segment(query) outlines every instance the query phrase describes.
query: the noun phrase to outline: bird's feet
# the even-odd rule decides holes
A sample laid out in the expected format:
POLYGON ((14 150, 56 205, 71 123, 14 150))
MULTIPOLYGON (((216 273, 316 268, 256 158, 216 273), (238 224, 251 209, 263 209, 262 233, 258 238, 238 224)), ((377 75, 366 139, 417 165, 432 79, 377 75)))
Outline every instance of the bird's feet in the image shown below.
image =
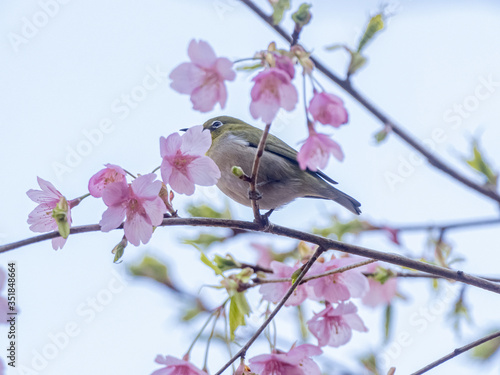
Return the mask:
POLYGON ((273 209, 270 210, 264 214, 259 216, 258 218, 254 219, 255 220, 253 221, 261 226, 263 231, 267 231, 270 225, 269 217, 272 213, 275 210, 273 209))

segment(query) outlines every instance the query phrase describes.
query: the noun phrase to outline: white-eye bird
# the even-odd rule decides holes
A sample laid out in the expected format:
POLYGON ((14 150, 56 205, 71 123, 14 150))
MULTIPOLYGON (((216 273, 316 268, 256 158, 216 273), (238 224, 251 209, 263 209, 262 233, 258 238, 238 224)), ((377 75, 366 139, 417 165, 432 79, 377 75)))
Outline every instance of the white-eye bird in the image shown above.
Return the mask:
MULTIPOLYGON (((260 208, 270 210, 278 208, 298 198, 303 197, 326 199, 335 201, 355 214, 360 214, 360 202, 330 185, 338 183, 320 171, 301 170, 297 161, 297 151, 275 136, 268 134, 263 155, 260 162, 257 178, 257 189, 262 196, 259 203, 260 208)), ((249 197, 249 183, 236 176, 232 171, 233 166, 239 166, 247 176, 251 175, 255 156, 263 131, 240 120, 229 116, 220 116, 211 119, 204 123, 203 128, 211 132, 212 144, 207 154, 218 166, 221 172, 221 177, 216 186, 225 194, 237 202, 246 206, 252 206, 249 197)))

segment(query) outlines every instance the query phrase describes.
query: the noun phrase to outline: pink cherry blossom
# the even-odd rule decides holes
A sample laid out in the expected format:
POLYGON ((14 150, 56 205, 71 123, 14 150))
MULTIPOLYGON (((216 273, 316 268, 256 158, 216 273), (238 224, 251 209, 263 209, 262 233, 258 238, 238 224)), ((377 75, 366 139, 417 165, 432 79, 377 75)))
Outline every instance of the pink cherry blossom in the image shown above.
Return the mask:
POLYGON ((326 308, 314 316, 307 324, 310 331, 318 340, 318 346, 327 346, 338 347, 349 342, 352 336, 352 330, 363 332, 369 331, 368 330, 358 315, 356 306, 350 302, 339 304, 335 309, 332 305, 327 303, 326 308))
POLYGON ((102 197, 102 192, 107 185, 114 182, 121 182, 126 183, 126 172, 120 167, 116 165, 110 164, 105 164, 106 168, 101 170, 91 177, 88 186, 89 191, 91 195, 97 198, 102 197))
POLYGON ((191 40, 188 49, 188 55, 191 62, 182 63, 173 70, 169 76, 172 80, 171 87, 178 92, 182 94, 189 94, 193 105, 193 109, 203 112, 207 112, 212 110, 218 101, 222 109, 226 106, 227 94, 224 80, 233 81, 236 75, 232 68, 232 62, 226 58, 217 58, 212 48, 207 42, 191 40))
POLYGON ((209 131, 204 131, 202 125, 189 128, 185 134, 181 136, 177 133, 173 133, 166 138, 161 137, 160 142, 160 152, 163 159, 161 166, 161 172, 162 178, 165 184, 169 184, 174 191, 181 194, 192 195, 195 189, 195 185, 208 186, 216 184, 221 175, 219 169, 213 160, 204 154, 211 147, 211 135, 209 131))
MULTIPOLYGON (((263 299, 275 303, 279 302, 281 300, 292 285, 291 281, 288 282, 266 283, 260 286, 259 291, 262 295, 263 299)), ((286 278, 291 278, 292 274, 302 265, 297 264, 293 267, 289 266, 277 261, 271 261, 270 267, 274 273, 266 277, 268 280, 286 278)), ((304 285, 299 285, 287 301, 286 300, 285 306, 296 306, 301 304, 307 297, 306 286, 304 285)))
POLYGON ((158 195, 162 185, 161 181, 155 181, 156 175, 152 173, 137 177, 131 184, 124 184, 120 182, 111 183, 103 190, 103 201, 109 207, 103 214, 100 222, 101 230, 107 232, 118 227, 126 219, 124 226, 125 235, 128 241, 136 246, 147 243, 151 238, 154 226, 160 225, 163 219, 163 215, 166 211, 165 204, 158 195))
POLYGON ((259 73, 253 80, 255 84, 251 91, 252 101, 250 105, 250 112, 255 119, 260 118, 267 124, 271 123, 275 117, 279 109, 283 108, 288 111, 293 110, 298 100, 298 94, 296 88, 291 82, 289 73, 278 68, 269 68, 259 73))
MULTIPOLYGON (((320 301, 324 300, 333 303, 345 301, 353 297, 363 297, 367 292, 369 287, 367 279, 359 268, 355 268, 341 273, 336 273, 306 282, 307 294, 310 299, 320 301)), ((353 258, 335 258, 323 263, 315 263, 307 274, 311 276, 320 274, 358 262, 353 258)))
POLYGON ((184 360, 178 359, 174 357, 170 356, 164 356, 158 355, 154 361, 166 367, 154 371, 151 375, 208 375, 205 371, 200 370, 190 363, 184 360))
MULTIPOLYGON (((46 232, 58 230, 58 224, 53 215, 55 207, 64 208, 65 212, 61 213, 64 217, 60 220, 65 222, 68 228, 72 224, 71 212, 71 208, 75 206, 79 203, 79 199, 77 199, 67 202, 65 197, 56 189, 52 183, 37 177, 38 184, 42 190, 37 190, 31 189, 26 193, 30 199, 39 204, 29 215, 27 222, 30 226, 30 230, 37 232, 46 232)), ((67 238, 60 237, 52 238, 52 244, 54 251, 63 247, 67 238)))
POLYGON ((334 141, 327 135, 318 133, 311 127, 309 127, 309 136, 306 141, 302 146, 297 156, 297 160, 301 169, 304 170, 307 168, 312 171, 325 168, 331 154, 340 161, 342 161, 344 157, 343 153, 339 144, 334 141))
POLYGON ((288 56, 277 54, 275 54, 275 58, 276 68, 280 69, 284 71, 289 75, 291 79, 293 79, 295 74, 295 67, 293 62, 288 56))
POLYGON ((319 93, 315 92, 313 97, 310 102, 308 109, 315 121, 317 121, 325 125, 331 125, 337 127, 348 122, 348 114, 345 108, 342 100, 338 97, 332 94, 324 92, 319 93))
POLYGON ((387 234, 391 242, 392 242, 397 245, 401 245, 400 241, 399 240, 399 230, 397 229, 386 226, 381 227, 381 229, 385 231, 387 234))
POLYGON ((322 375, 319 366, 309 357, 318 355, 322 353, 322 350, 316 346, 309 344, 304 344, 291 349, 288 353, 279 353, 275 352, 271 354, 265 354, 254 357, 249 360, 251 371, 261 375, 322 375))
MULTIPOLYGON (((392 277, 390 278, 382 284, 381 282, 371 277, 368 277, 369 289, 368 293, 362 298, 362 303, 366 305, 371 307, 375 307, 379 305, 385 305, 391 302, 392 299, 396 296, 397 292, 397 277, 392 277)), ((377 268, 380 267, 378 263, 371 263, 362 268, 362 271, 368 273, 372 273, 376 272, 377 268)))
POLYGON ((256 243, 250 243, 251 248, 256 251, 258 255, 258 261, 257 259, 256 263, 258 266, 266 268, 270 268, 271 263, 274 259, 273 260, 272 248, 269 246, 263 245, 256 243))

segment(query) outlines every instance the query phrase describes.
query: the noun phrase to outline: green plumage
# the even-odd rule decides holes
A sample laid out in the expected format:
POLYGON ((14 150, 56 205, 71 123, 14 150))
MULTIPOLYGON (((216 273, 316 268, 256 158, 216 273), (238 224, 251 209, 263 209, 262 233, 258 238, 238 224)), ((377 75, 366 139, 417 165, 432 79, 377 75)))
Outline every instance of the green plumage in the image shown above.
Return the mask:
MULTIPOLYGON (((297 151, 274 135, 269 133, 265 146, 257 178, 258 189, 262 195, 260 206, 265 209, 272 209, 282 206, 299 197, 308 197, 334 200, 358 215, 360 204, 354 199, 329 184, 338 184, 321 171, 300 170, 297 160, 297 151)), ((221 170, 222 176, 217 185, 225 194, 240 203, 249 206, 251 202, 248 198, 248 184, 232 174, 231 170, 232 166, 240 166, 246 174, 250 175, 254 157, 263 131, 235 118, 227 116, 220 116, 209 120, 203 125, 205 129, 210 131, 212 136, 212 145, 207 154, 214 160, 221 170)))

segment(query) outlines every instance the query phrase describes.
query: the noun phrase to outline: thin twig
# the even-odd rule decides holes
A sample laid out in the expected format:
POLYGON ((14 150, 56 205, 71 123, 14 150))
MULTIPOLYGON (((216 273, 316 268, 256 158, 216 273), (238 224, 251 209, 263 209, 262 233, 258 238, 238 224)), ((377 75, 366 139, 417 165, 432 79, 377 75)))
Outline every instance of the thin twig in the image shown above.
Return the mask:
POLYGON ((418 224, 395 226, 391 226, 389 225, 385 227, 381 226, 368 229, 368 231, 372 231, 384 230, 387 228, 393 229, 399 232, 411 232, 418 231, 439 230, 443 230, 447 231, 451 230, 458 229, 483 226, 500 224, 500 218, 493 218, 489 219, 480 219, 457 222, 452 223, 434 224, 418 224))
MULTIPOLYGON (((345 272, 355 268, 361 267, 368 264, 373 263, 377 261, 376 259, 370 259, 368 260, 338 268, 319 274, 307 277, 302 280, 302 284, 312 280, 328 276, 339 273, 345 272)), ((290 282, 293 280, 290 278, 280 278, 276 279, 257 279, 253 280, 255 284, 251 284, 249 287, 257 286, 261 284, 274 283, 290 282)))
POLYGON ((318 247, 315 252, 309 260, 304 266, 302 270, 297 278, 293 284, 269 316, 242 348, 214 375, 220 375, 226 369, 235 361, 240 357, 244 357, 248 349, 274 318, 300 283, 310 268, 322 253, 326 251, 323 247, 318 247))
POLYGON ((266 124, 265 128, 261 137, 256 154, 254 159, 251 177, 250 178, 250 183, 249 198, 250 196, 255 222, 258 223, 263 224, 263 219, 260 213, 258 201, 260 198, 260 194, 257 190, 258 176, 260 161, 264 151, 265 145, 270 128, 271 124, 266 124))
MULTIPOLYGON (((430 278, 434 279, 443 277, 439 276, 425 273, 405 272, 396 272, 395 274, 394 272, 394 277, 403 278, 430 278)), ((500 278, 496 277, 490 277, 482 275, 476 275, 474 276, 479 277, 486 280, 494 282, 500 282, 500 278)), ((375 274, 371 273, 364 273, 365 276, 372 276, 375 274)))
MULTIPOLYGON (((363 247, 341 242, 309 233, 269 223, 264 229, 261 224, 246 221, 210 218, 190 218, 170 217, 164 219, 160 226, 190 226, 221 227, 274 234, 299 240, 318 245, 326 249, 336 250, 355 255, 377 260, 431 274, 447 279, 454 280, 500 294, 500 284, 489 281, 483 278, 474 276, 467 274, 460 270, 454 270, 411 259, 398 254, 374 250, 363 247)), ((6 245, 0 246, 0 253, 31 244, 54 238, 59 236, 59 232, 51 232, 6 245)), ((70 234, 74 234, 100 231, 100 225, 86 225, 71 228, 70 234)), ((116 229, 124 228, 122 225, 116 229)))
MULTIPOLYGON (((315 57, 311 56, 309 57, 314 64, 316 69, 323 73, 325 76, 338 85, 355 99, 378 119, 385 126, 390 127, 393 132, 409 145, 420 153, 428 160, 430 164, 472 189, 500 203, 500 195, 495 191, 485 186, 475 183, 452 168, 431 152, 426 149, 423 145, 404 130, 373 104, 354 88, 349 80, 341 78, 335 74, 315 57)), ((262 11, 259 7, 254 4, 252 0, 240 0, 246 5, 263 20, 283 37, 290 44, 294 41, 287 32, 278 25, 274 25, 271 18, 262 11)))
POLYGON ((500 336, 500 330, 471 343, 456 349, 449 354, 445 356, 417 371, 410 375, 420 375, 425 373, 435 367, 473 348, 486 342, 494 339, 500 336))

